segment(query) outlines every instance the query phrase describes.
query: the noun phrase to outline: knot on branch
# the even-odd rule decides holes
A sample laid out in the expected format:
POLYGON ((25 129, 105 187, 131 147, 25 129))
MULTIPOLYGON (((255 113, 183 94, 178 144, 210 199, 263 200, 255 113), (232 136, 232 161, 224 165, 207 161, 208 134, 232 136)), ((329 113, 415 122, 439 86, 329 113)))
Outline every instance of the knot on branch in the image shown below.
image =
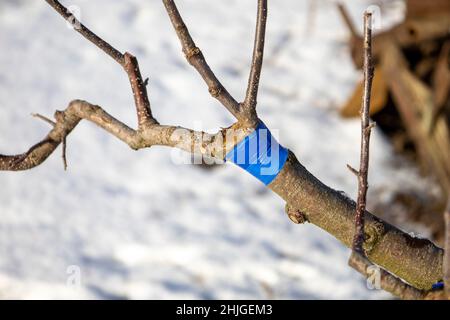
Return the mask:
POLYGON ((135 68, 136 70, 137 64, 137 58, 132 54, 128 52, 125 52, 124 57, 124 62, 123 67, 127 73, 132 73, 135 68))
MULTIPOLYGON (((64 122, 65 120, 65 113, 62 111, 57 110, 54 114, 54 118, 55 118, 57 122, 64 122)), ((75 102, 71 102, 71 106, 72 104, 73 103, 75 102)))
POLYGON ((187 60, 190 61, 194 56, 199 55, 201 54, 201 50, 197 47, 190 47, 192 48, 188 48, 185 52, 185 55, 187 60))
POLYGON ((364 247, 364 251, 368 254, 374 249, 376 245, 384 234, 385 230, 383 223, 377 220, 374 221, 366 224, 364 232, 365 234, 365 239, 363 247, 364 247))
POLYGON ((222 88, 220 87, 210 87, 209 90, 208 90, 212 97, 216 98, 221 94, 222 90, 222 88))
POLYGON ((305 213, 304 213, 299 210, 292 207, 288 204, 286 204, 285 209, 285 211, 291 221, 296 224, 302 224, 309 221, 305 213))

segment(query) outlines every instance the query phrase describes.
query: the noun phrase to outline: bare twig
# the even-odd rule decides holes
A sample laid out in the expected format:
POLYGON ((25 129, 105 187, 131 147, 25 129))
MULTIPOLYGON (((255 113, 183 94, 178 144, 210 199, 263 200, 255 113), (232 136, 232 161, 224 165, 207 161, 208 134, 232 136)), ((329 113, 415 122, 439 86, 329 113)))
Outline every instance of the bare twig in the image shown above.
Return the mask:
POLYGON ((128 75, 131 85, 136 106, 139 128, 141 128, 145 125, 152 125, 158 122, 152 117, 150 105, 146 88, 142 78, 137 59, 129 53, 123 54, 86 27, 78 20, 73 15, 66 7, 56 0, 44 0, 53 8, 68 21, 74 25, 74 29, 116 61, 123 67, 128 75))
POLYGON ((243 109, 248 113, 248 117, 256 116, 256 108, 258 91, 263 61, 264 53, 265 37, 267 17, 267 0, 258 0, 257 21, 255 34, 253 55, 251 68, 246 95, 243 105, 243 109))
POLYGON ((364 217, 366 210, 366 198, 368 186, 368 178, 370 139, 370 135, 375 123, 371 123, 369 115, 373 70, 372 54, 371 13, 365 11, 364 18, 364 90, 361 111, 361 142, 360 165, 359 171, 348 165, 347 166, 358 178, 358 197, 356 206, 355 225, 355 231, 352 246, 353 251, 349 260, 349 265, 353 268, 367 277, 372 276, 368 273, 371 267, 376 267, 371 271, 378 273, 373 276, 379 280, 379 288, 391 293, 403 299, 414 299, 412 300, 431 298, 429 292, 415 288, 388 272, 375 265, 367 259, 363 246, 365 240, 364 221, 364 217))
POLYGON ((52 120, 40 114, 36 113, 32 113, 32 116, 37 118, 49 124, 54 127, 56 124, 57 123, 52 120))
POLYGON ((373 68, 371 44, 372 33, 371 26, 371 20, 372 16, 370 12, 365 12, 364 17, 364 92, 361 111, 361 143, 360 166, 358 174, 358 193, 357 206, 355 220, 355 232, 353 242, 353 250, 363 255, 364 255, 363 245, 364 243, 364 216, 366 205, 366 198, 368 186, 369 148, 371 130, 373 126, 370 122, 369 114, 370 106, 371 90, 373 74, 373 68))
POLYGON ((200 49, 196 45, 189 32, 173 0, 162 0, 165 6, 172 24, 181 43, 183 51, 187 60, 199 73, 206 83, 210 94, 224 105, 235 118, 239 120, 243 118, 240 112, 240 108, 239 104, 230 94, 218 79, 206 61, 200 49))
POLYGON ((124 57, 125 57, 125 61, 124 68, 128 75, 132 89, 133 94, 137 111, 138 123, 140 129, 147 125, 152 125, 158 123, 152 116, 150 104, 147 91, 146 85, 141 75, 138 62, 134 56, 127 52, 124 57))
POLYGON ((73 25, 75 30, 88 40, 99 48, 116 61, 123 66, 125 62, 123 54, 108 43, 99 37, 84 25, 63 5, 59 1, 55 0, 44 0, 52 7, 62 16, 69 22, 73 25))
MULTIPOLYGON (((195 131, 185 128, 173 126, 168 126, 156 124, 137 131, 132 129, 109 114, 100 107, 81 100, 73 100, 64 111, 56 111, 55 116, 56 121, 55 125, 46 137, 40 142, 32 147, 25 154, 8 156, 0 154, 0 171, 19 171, 31 169, 39 165, 47 159, 58 146, 59 144, 63 142, 70 133, 83 118, 97 125, 124 142, 135 150, 146 148, 156 145, 174 147, 189 152, 196 152, 213 158, 217 157, 222 158, 225 152, 232 147, 231 142, 224 139, 226 129, 221 130, 215 134, 210 134, 203 132, 195 131), (198 138, 200 136, 200 144, 197 138, 198 138)), ((239 140, 248 135, 248 131, 242 130, 235 130, 236 139, 239 140)))
POLYGON ((62 139, 62 157, 64 170, 67 170, 68 165, 67 162, 67 158, 66 154, 67 148, 67 135, 64 135, 62 139))
POLYGON ((358 170, 357 170, 350 165, 348 164, 346 165, 350 172, 353 173, 357 178, 359 175, 359 174, 358 170))

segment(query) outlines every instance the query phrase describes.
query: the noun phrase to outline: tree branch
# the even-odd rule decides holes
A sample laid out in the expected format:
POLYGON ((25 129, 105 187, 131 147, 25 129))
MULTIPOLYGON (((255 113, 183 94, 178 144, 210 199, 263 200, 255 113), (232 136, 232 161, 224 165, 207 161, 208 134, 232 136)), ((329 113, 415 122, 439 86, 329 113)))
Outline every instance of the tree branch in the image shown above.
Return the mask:
POLYGON ((173 0, 163 0, 166 9, 172 24, 181 43, 183 51, 187 60, 199 73, 207 85, 210 94, 222 103, 236 119, 241 120, 243 118, 240 112, 240 108, 239 104, 230 94, 217 78, 206 61, 200 49, 196 45, 191 36, 173 0))
MULTIPOLYGON (((109 114, 100 107, 81 100, 73 100, 64 111, 56 111, 55 116, 56 121, 53 128, 46 137, 23 154, 10 156, 0 155, 0 171, 19 171, 31 169, 43 163, 82 119, 90 121, 122 141, 135 150, 146 148, 156 145, 174 147, 192 153, 199 153, 211 158, 223 159, 226 152, 233 147, 234 139, 226 139, 226 128, 215 134, 210 134, 181 127, 161 125, 156 124, 137 131, 132 129, 109 114)), ((233 131, 235 139, 240 140, 247 135, 248 131, 240 129, 233 131)))
MULTIPOLYGON (((321 228, 331 234, 348 247, 352 247, 354 231, 354 222, 356 203, 340 192, 324 184, 307 170, 298 160, 292 152, 290 152, 287 162, 276 178, 269 184, 269 188, 275 192, 288 203, 290 207, 295 209, 302 213, 303 219, 321 228)), ((364 215, 366 239, 364 248, 366 256, 369 260, 419 289, 429 290, 437 282, 442 280, 443 256, 443 250, 427 239, 416 238, 404 232, 366 211, 364 215)))
POLYGON ((366 205, 366 198, 368 186, 369 151, 370 147, 370 136, 372 127, 369 116, 371 92, 373 73, 372 50, 371 44, 372 32, 371 33, 372 16, 370 12, 365 12, 364 17, 364 91, 361 109, 361 143, 360 166, 358 174, 358 191, 357 206, 355 218, 355 232, 353 242, 353 250, 360 254, 364 255, 363 245, 364 243, 364 216, 366 205))
POLYGON ((66 7, 56 0, 45 0, 48 4, 58 12, 62 17, 75 26, 74 29, 121 65, 128 75, 131 85, 135 102, 137 113, 139 128, 141 128, 146 125, 152 125, 158 122, 152 116, 146 87, 142 79, 137 59, 129 53, 123 54, 94 33, 80 22, 66 7))
POLYGON ((138 120, 138 125, 141 130, 145 126, 153 125, 158 123, 152 116, 150 104, 147 91, 146 85, 142 78, 139 67, 138 61, 134 56, 127 52, 124 56, 125 61, 124 68, 128 75, 130 82, 132 90, 136 108, 138 120))
MULTIPOLYGON (((67 170, 67 166, 66 147, 66 136, 63 136, 62 141, 62 158, 63 162, 64 170, 67 170)), ((32 114, 33 116, 38 118, 49 124, 53 127, 57 126, 56 125, 56 122, 46 117, 39 114, 32 114)))
POLYGON ((75 30, 88 40, 99 48, 121 65, 124 66, 125 61, 122 53, 113 47, 107 42, 102 39, 81 23, 66 7, 56 0, 45 0, 48 4, 58 12, 62 17, 73 25, 75 30))
POLYGON ((243 105, 243 111, 247 113, 247 117, 252 118, 256 118, 256 110, 258 90, 259 86, 264 54, 265 37, 267 17, 267 0, 258 0, 257 20, 252 61, 251 69, 249 77, 246 95, 243 105))

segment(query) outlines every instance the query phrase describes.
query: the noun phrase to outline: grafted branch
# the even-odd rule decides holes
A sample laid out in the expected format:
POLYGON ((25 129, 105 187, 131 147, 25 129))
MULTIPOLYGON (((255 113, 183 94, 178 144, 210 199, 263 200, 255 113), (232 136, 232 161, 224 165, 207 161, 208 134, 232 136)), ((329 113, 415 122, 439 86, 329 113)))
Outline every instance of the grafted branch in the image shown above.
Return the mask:
MULTIPOLYGON (((348 247, 352 248, 353 240, 356 203, 338 191, 324 184, 306 169, 298 160, 291 151, 288 159, 282 170, 268 187, 275 192, 288 203, 290 207, 295 209, 302 214, 303 219, 321 228, 331 234, 348 247)), ((443 255, 443 250, 427 239, 415 238, 366 211, 364 215, 366 239, 364 245, 366 255, 369 260, 419 289, 430 290, 433 284, 442 279, 443 255)))

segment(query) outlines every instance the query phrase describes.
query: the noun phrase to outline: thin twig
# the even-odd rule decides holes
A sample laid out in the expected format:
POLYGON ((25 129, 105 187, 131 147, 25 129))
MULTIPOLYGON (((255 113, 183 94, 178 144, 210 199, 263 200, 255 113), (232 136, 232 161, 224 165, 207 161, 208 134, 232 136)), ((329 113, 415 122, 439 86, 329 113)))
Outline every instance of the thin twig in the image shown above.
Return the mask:
POLYGON ((128 75, 132 89, 136 107, 138 120, 138 124, 141 129, 146 125, 156 124, 157 122, 153 117, 151 111, 150 102, 148 96, 146 85, 141 75, 139 65, 137 60, 134 56, 127 52, 125 55, 125 61, 124 68, 128 75))
POLYGON ((56 122, 40 114, 36 113, 35 113, 30 114, 34 117, 35 117, 49 124, 54 127, 56 124, 56 122))
POLYGON ((62 139, 62 157, 64 169, 66 171, 68 166, 67 163, 67 158, 66 154, 67 146, 67 135, 64 135, 62 139))
POLYGON ((134 96, 137 113, 139 127, 140 129, 145 125, 151 125, 157 123, 157 122, 152 115, 145 83, 142 78, 137 59, 129 53, 123 54, 86 27, 63 5, 58 0, 45 0, 46 2, 75 27, 74 29, 116 61, 124 68, 129 78, 134 96))
POLYGON ((359 175, 359 174, 358 170, 357 170, 350 165, 348 164, 346 165, 350 172, 353 173, 357 178, 359 175))
POLYGON ((372 48, 371 44, 372 40, 371 24, 372 16, 370 12, 365 12, 364 17, 364 91, 361 112, 361 139, 360 162, 360 167, 358 177, 358 195, 355 222, 355 232, 353 242, 353 250, 360 254, 364 255, 363 247, 364 241, 364 217, 366 206, 366 198, 368 186, 369 151, 370 136, 373 125, 371 125, 369 116, 371 92, 373 73, 372 48))
POLYGON ((236 119, 242 119, 239 103, 234 99, 218 79, 206 61, 200 49, 196 45, 191 36, 173 0, 163 0, 166 9, 172 24, 181 43, 183 51, 189 63, 197 70, 208 86, 209 92, 211 95, 222 103, 236 119))
POLYGON ((249 117, 256 114, 255 109, 256 111, 257 98, 263 61, 264 53, 265 37, 267 17, 267 0, 258 0, 257 20, 252 61, 251 69, 249 77, 247 90, 245 99, 243 105, 244 109, 248 112, 249 117))
POLYGON ((123 54, 108 43, 99 37, 89 29, 80 22, 68 9, 57 0, 44 0, 52 7, 62 16, 69 22, 73 25, 75 30, 88 40, 99 48, 116 61, 123 66, 125 62, 123 54))

